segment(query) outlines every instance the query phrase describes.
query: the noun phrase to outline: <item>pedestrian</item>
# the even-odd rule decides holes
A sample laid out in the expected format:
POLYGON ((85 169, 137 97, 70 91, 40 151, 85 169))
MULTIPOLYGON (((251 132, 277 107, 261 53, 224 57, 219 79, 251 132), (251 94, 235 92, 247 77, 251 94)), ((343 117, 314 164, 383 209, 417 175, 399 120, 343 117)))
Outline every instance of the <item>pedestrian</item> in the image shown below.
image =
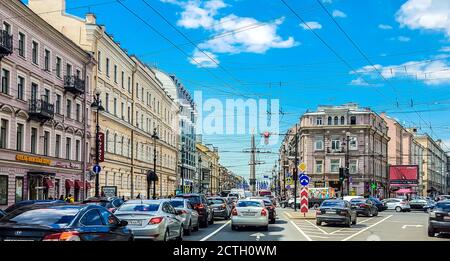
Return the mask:
POLYGON ((101 197, 105 197, 105 193, 102 189, 101 193, 101 197))
POLYGON ((138 199, 141 199, 141 194, 139 192, 136 198, 138 199))
POLYGON ((53 198, 54 197, 50 196, 49 195, 48 200, 53 200, 53 198))
POLYGON ((65 200, 63 195, 60 195, 59 200, 63 200, 64 201, 65 200))
POLYGON ((123 194, 122 199, 124 202, 125 200, 125 198, 123 194))

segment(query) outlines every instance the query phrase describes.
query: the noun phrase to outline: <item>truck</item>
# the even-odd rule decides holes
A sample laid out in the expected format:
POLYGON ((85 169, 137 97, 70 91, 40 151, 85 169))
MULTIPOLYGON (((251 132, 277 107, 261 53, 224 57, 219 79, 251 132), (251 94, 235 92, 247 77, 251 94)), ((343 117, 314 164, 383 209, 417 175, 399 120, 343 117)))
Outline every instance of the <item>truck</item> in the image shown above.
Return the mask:
MULTIPOLYGON (((335 190, 334 188, 328 187, 322 187, 318 188, 308 188, 308 207, 311 208, 318 208, 323 201, 327 199, 331 199, 336 197, 335 190)), ((294 198, 290 198, 286 203, 285 201, 283 205, 284 207, 288 206, 292 208, 294 207, 294 198)), ((300 206, 301 197, 297 197, 297 207, 301 207, 300 206)))
POLYGON ((229 194, 237 195, 236 194, 239 196, 238 199, 242 199, 246 197, 245 192, 245 190, 244 189, 240 189, 234 188, 235 189, 231 189, 229 194))

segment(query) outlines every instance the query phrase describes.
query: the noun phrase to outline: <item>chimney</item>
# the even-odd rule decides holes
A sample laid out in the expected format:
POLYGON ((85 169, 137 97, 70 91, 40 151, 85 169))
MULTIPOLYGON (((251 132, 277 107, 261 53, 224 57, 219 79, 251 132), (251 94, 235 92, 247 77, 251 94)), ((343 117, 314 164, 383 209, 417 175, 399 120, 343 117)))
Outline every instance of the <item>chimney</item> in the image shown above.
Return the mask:
POLYGON ((86 23, 89 24, 96 24, 96 17, 94 13, 87 13, 86 16, 86 23))

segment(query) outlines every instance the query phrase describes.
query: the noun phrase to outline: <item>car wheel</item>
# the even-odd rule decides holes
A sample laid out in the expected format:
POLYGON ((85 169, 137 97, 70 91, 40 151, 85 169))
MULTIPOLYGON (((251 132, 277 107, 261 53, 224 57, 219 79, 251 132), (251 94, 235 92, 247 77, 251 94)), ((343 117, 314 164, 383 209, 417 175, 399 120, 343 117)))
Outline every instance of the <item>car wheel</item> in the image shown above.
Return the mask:
POLYGON ((237 226, 233 225, 232 224, 231 229, 234 231, 238 230, 237 226))
POLYGON ((402 210, 402 208, 398 206, 395 208, 396 213, 397 212, 401 212, 402 210))
POLYGON ((316 221, 316 225, 319 226, 321 226, 322 222, 320 221, 316 221))
POLYGON ((181 224, 179 232, 179 236, 177 238, 176 236, 176 241, 179 242, 183 241, 183 230, 184 230, 182 225, 181 224))
POLYGON ((214 223, 214 217, 215 216, 211 215, 211 220, 210 218, 209 225, 215 224, 214 223))
POLYGON ((188 235, 187 236, 191 235, 191 233, 193 229, 192 225, 192 221, 191 220, 188 227, 189 228, 184 230, 184 235, 188 235))
POLYGON ((200 223, 197 219, 197 224, 196 225, 193 229, 193 231, 199 231, 200 226, 199 222, 200 223))
POLYGON ((163 241, 166 242, 170 240, 169 231, 170 230, 166 230, 166 232, 165 232, 163 241))
POLYGON ((411 209, 408 209, 405 211, 410 212, 411 212, 411 209))
POLYGON ((428 228, 428 236, 431 237, 435 237, 435 233, 436 233, 434 229, 430 226, 428 228))
POLYGON ((375 214, 374 212, 373 216, 378 216, 378 211, 379 210, 375 209, 375 214))
POLYGON ((268 227, 270 226, 267 225, 263 227, 263 231, 268 231, 268 227))
POLYGON ((352 225, 356 225, 357 221, 356 216, 355 219, 352 221, 352 225))
POLYGON ((347 222, 346 226, 350 228, 352 224, 351 218, 349 218, 347 222))

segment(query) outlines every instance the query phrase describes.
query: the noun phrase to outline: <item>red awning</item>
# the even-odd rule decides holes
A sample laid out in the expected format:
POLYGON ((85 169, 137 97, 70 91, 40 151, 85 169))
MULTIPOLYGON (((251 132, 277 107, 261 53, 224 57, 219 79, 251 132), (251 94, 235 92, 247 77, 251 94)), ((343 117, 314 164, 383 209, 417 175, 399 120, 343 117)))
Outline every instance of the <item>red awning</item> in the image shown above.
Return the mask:
POLYGON ((54 186, 53 181, 49 178, 45 178, 43 181, 44 186, 47 188, 53 188, 54 186))
POLYGON ((66 179, 65 182, 65 186, 66 188, 70 188, 74 186, 74 185, 73 181, 72 181, 68 179, 66 179))
POLYGON ((397 194, 414 193, 412 194, 418 193, 414 191, 410 188, 403 188, 401 189, 400 189, 394 192, 397 194))
POLYGON ((76 189, 80 189, 84 188, 83 183, 79 180, 75 180, 75 187, 76 189))
POLYGON ((88 182, 86 182, 86 186, 84 187, 88 190, 89 189, 91 189, 91 184, 88 182))

